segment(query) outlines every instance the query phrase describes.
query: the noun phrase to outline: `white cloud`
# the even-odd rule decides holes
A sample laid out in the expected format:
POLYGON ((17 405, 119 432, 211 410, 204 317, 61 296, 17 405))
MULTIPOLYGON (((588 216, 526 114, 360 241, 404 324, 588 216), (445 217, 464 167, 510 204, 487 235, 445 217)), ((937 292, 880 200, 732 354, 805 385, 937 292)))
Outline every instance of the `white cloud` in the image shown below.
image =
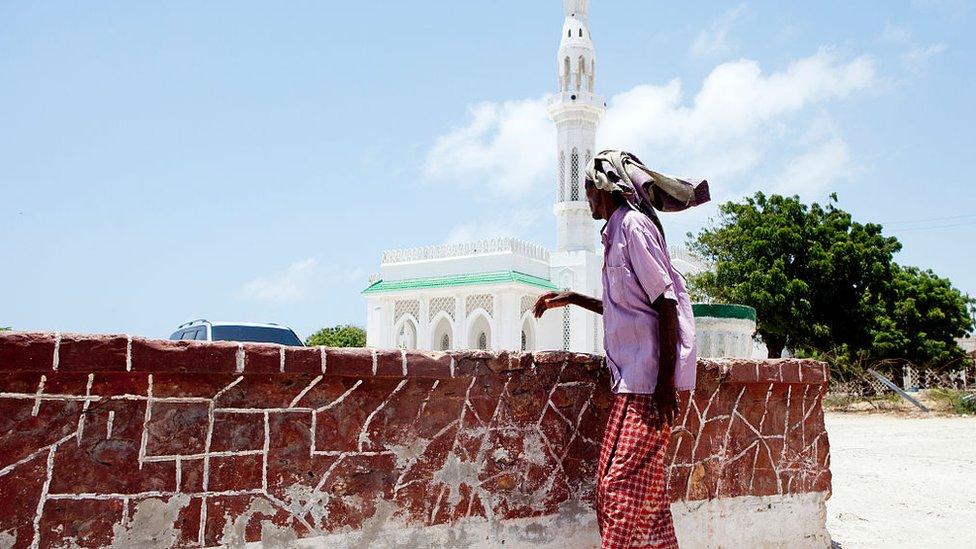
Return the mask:
MULTIPOLYGON (((611 97, 597 137, 597 148, 623 148, 635 152, 643 161, 665 172, 709 178, 729 191, 733 179, 743 177, 769 161, 769 150, 808 123, 793 118, 811 107, 870 88, 877 83, 873 58, 864 56, 845 61, 826 48, 810 56, 796 60, 781 70, 764 74, 758 61, 744 59, 720 64, 709 73, 690 102, 686 98, 679 78, 662 85, 643 84, 611 97)), ((481 104, 471 109, 469 124, 440 137, 427 155, 426 172, 431 179, 466 185, 476 183, 498 193, 516 198, 535 187, 552 184, 554 127, 546 116, 546 99, 540 99, 481 104)), ((496 222, 479 227, 474 225, 457 228, 457 235, 500 233, 506 224, 496 222)), ((823 139, 810 145, 813 151, 827 142, 823 139)), ((740 181, 738 191, 746 190, 747 183, 740 181)))
POLYGON ((923 47, 913 39, 912 33, 907 27, 886 23, 881 36, 882 40, 907 48, 900 56, 905 68, 914 73, 920 73, 929 59, 947 50, 949 45, 942 43, 933 43, 923 47))
POLYGON ((906 27, 902 25, 898 25, 887 22, 882 33, 882 39, 889 42, 896 43, 906 43, 910 41, 912 37, 910 30, 906 27))
POLYGON ((706 77, 700 90, 689 105, 685 104, 680 81, 676 79, 663 86, 643 85, 612 97, 598 137, 601 146, 627 149, 637 152, 644 161, 679 174, 700 174, 713 179, 742 173, 754 168, 763 161, 770 142, 789 127, 788 117, 812 105, 868 88, 876 78, 872 58, 864 56, 843 63, 829 50, 824 49, 813 55, 793 62, 783 70, 764 75, 758 62, 744 59, 719 65, 706 77))
POLYGON ((547 99, 539 98, 500 103, 484 102, 468 109, 471 120, 468 124, 439 137, 427 156, 424 168, 425 175, 434 181, 449 181, 462 186, 482 186, 498 194, 520 196, 529 190, 527 183, 538 180, 549 174, 554 165, 551 145, 554 141, 555 131, 546 111, 547 99))
POLYGON ((812 149, 797 156, 788 161, 778 176, 773 178, 773 190, 778 193, 790 195, 797 194, 806 199, 816 198, 839 181, 849 179, 853 170, 849 148, 846 142, 841 137, 834 137, 816 145, 812 149))
POLYGON ((490 220, 459 225, 449 231, 445 243, 452 244, 474 241, 490 238, 509 237, 524 237, 537 227, 540 220, 544 218, 547 222, 551 220, 546 209, 523 209, 511 211, 505 214, 493 216, 490 220))
POLYGON ((926 62, 932 57, 945 51, 949 47, 943 43, 936 43, 923 47, 915 45, 907 52, 903 55, 903 59, 908 67, 910 69, 917 72, 921 70, 926 62))
POLYGON ((692 46, 692 53, 698 56, 708 56, 731 52, 732 48, 728 41, 728 35, 733 25, 745 11, 746 5, 741 4, 726 12, 712 22, 708 28, 699 32, 692 46))
POLYGON ((304 300, 327 291, 337 282, 357 280, 363 278, 363 272, 359 269, 342 269, 322 266, 316 258, 307 258, 293 263, 283 270, 270 275, 257 277, 243 284, 237 293, 238 299, 276 303, 291 303, 304 300))

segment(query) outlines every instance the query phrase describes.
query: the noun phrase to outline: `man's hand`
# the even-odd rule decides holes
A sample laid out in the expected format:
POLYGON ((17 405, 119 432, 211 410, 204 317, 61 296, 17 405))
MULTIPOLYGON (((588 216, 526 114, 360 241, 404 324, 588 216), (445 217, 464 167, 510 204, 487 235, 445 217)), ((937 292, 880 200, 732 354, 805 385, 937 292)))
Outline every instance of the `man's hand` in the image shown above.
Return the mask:
POLYGON ((659 383, 653 395, 653 399, 658 412, 659 424, 662 429, 665 425, 671 426, 678 413, 678 409, 677 394, 672 384, 668 383, 663 384, 659 383))
POLYGON ((540 318, 546 310, 554 308, 563 307, 573 303, 577 293, 570 291, 563 292, 548 292, 540 296, 537 300, 533 308, 533 313, 536 318, 540 318))

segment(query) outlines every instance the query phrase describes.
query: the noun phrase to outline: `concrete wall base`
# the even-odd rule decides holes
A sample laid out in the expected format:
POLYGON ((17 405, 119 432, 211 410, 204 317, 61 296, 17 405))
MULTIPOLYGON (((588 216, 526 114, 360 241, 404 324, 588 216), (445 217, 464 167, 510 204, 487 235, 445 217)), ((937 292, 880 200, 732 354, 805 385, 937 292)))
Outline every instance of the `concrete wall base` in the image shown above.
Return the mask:
MULTIPOLYGON (((301 539, 283 540, 273 534, 278 531, 272 528, 264 541, 245 544, 250 549, 269 549, 283 547, 318 548, 351 548, 356 547, 389 548, 400 547, 423 548, 449 547, 479 549, 493 549, 498 547, 536 549, 597 548, 601 545, 594 512, 578 502, 564 505, 558 514, 524 519, 493 521, 468 517, 452 525, 440 525, 429 527, 412 527, 394 520, 378 517, 359 531, 301 539)), ((682 501, 671 504, 677 536, 682 549, 711 548, 762 548, 821 549, 830 548, 830 538, 825 526, 827 494, 821 492, 784 496, 745 496, 688 502, 682 501)))

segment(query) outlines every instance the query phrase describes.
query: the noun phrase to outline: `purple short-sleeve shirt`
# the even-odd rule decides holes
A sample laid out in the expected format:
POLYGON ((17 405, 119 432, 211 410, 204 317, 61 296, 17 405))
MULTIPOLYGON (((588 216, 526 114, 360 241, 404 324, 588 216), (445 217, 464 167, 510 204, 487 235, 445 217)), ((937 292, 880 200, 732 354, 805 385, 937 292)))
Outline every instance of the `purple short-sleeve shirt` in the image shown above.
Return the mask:
POLYGON ((602 238, 605 249, 603 273, 604 345, 614 393, 652 394, 655 390, 659 368, 660 343, 658 329, 658 313, 650 305, 662 295, 677 302, 678 330, 675 375, 675 387, 680 390, 693 389, 695 384, 697 353, 693 312, 682 276, 673 267, 662 235, 654 223, 643 214, 623 205, 614 212, 602 231, 602 238))

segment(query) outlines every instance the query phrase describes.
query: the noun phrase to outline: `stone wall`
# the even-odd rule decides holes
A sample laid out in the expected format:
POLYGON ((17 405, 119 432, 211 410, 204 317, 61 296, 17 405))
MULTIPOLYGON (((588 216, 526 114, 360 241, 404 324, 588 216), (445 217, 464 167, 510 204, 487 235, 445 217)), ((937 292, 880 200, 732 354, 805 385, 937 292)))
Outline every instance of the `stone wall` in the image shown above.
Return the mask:
MULTIPOLYGON (((589 547, 599 542, 592 511, 594 469, 610 398, 601 357, 560 352, 509 353, 283 348, 274 345, 162 341, 120 336, 8 333, 0 340, 0 547, 121 546, 238 546, 263 540, 264 546, 444 546, 465 547, 520 546, 589 547)), ((671 441, 669 487, 681 546, 830 546, 824 527, 824 501, 830 489, 829 453, 821 406, 827 378, 822 364, 801 360, 754 361, 700 360, 697 389, 681 394, 683 408, 671 441)))

